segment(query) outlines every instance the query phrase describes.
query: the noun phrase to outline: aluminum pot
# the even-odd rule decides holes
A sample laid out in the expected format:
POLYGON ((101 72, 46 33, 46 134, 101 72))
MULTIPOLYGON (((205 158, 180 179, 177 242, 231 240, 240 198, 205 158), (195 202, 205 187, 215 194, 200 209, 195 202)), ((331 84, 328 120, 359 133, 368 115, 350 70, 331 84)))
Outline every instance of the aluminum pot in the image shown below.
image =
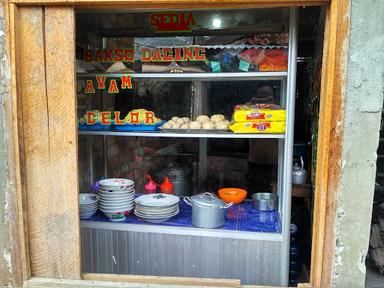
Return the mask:
POLYGON ((189 191, 190 183, 188 175, 189 173, 187 167, 172 167, 167 170, 167 174, 169 177, 172 184, 173 184, 174 194, 178 196, 186 196, 190 195, 189 191))
POLYGON ((275 193, 263 192, 261 193, 256 193, 252 194, 253 204, 254 208, 261 211, 272 211, 277 209, 278 199, 277 195, 275 193))
POLYGON ((226 204, 226 203, 212 194, 207 192, 201 194, 195 195, 191 197, 185 197, 184 200, 188 205, 192 206, 192 224, 197 227, 204 228, 217 228, 223 226, 225 222, 226 209, 233 205, 233 203, 226 204))

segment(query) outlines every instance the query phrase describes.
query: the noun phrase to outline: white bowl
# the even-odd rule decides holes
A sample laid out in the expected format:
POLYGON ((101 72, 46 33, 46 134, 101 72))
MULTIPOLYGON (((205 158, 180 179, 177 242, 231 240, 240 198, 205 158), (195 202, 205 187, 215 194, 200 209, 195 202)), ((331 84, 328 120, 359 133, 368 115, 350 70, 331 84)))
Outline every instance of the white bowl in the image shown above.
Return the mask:
POLYGON ((112 211, 125 210, 123 211, 131 210, 135 207, 134 206, 133 204, 125 204, 121 205, 112 205, 107 206, 101 205, 100 208, 101 210, 108 211, 112 211))
POLYGON ((97 211, 98 207, 95 207, 91 208, 82 208, 80 209, 80 213, 84 213, 93 211, 97 211))
POLYGON ((98 195, 97 194, 89 193, 82 193, 79 195, 79 199, 80 205, 85 205, 90 204, 97 203, 98 199, 98 195))
POLYGON ((133 205, 134 203, 134 201, 132 200, 123 200, 125 201, 120 201, 112 202, 106 201, 100 202, 100 206, 122 206, 133 205))
POLYGON ((85 213, 80 213, 80 218, 82 219, 86 219, 91 217, 95 214, 97 210, 95 211, 93 211, 85 213))
POLYGON ((101 210, 106 217, 111 221, 116 222, 123 221, 127 218, 124 216, 130 212, 126 210, 124 211, 105 211, 101 210))
POLYGON ((109 190, 114 190, 129 189, 134 186, 134 181, 130 180, 131 179, 117 178, 110 178, 108 179, 104 179, 99 181, 99 185, 102 189, 109 190))
POLYGON ((100 198, 100 202, 115 202, 113 203, 124 201, 134 201, 134 196, 124 196, 122 197, 118 197, 114 198, 106 197, 100 198))
POLYGON ((86 209, 97 208, 98 207, 98 203, 93 204, 95 205, 80 205, 80 209, 86 209))
POLYGON ((100 195, 100 201, 105 200, 116 200, 114 201, 121 199, 134 199, 134 194, 128 195, 130 194, 125 194, 127 195, 120 195, 112 196, 114 195, 108 196, 104 195, 100 195))
POLYGON ((99 192, 111 194, 112 192, 113 194, 120 193, 129 193, 133 191, 134 191, 134 187, 132 186, 131 188, 127 189, 121 189, 109 190, 101 188, 98 189, 99 192))
POLYGON ((99 192, 99 200, 100 198, 101 197, 107 198, 116 197, 133 196, 135 195, 135 191, 131 191, 133 192, 119 193, 111 193, 99 192))

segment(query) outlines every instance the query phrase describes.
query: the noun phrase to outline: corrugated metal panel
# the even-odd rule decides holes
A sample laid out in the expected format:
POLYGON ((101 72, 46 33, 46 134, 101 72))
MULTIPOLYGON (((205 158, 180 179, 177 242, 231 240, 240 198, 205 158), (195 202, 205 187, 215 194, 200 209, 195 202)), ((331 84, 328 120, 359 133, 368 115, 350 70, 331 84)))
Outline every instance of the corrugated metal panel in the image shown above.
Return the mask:
POLYGON ((172 235, 157 233, 134 232, 87 228, 81 228, 82 239, 83 267, 85 273, 109 273, 147 275, 222 278, 228 278, 241 279, 242 284, 275 285, 281 285, 281 248, 284 242, 280 241, 248 240, 182 235, 172 235))

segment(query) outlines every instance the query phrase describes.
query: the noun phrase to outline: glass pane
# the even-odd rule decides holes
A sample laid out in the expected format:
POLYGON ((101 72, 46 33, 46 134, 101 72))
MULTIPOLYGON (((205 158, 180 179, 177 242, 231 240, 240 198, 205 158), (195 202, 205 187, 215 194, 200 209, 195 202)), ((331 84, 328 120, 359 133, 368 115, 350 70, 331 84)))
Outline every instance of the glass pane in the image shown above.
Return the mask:
POLYGON ((78 30, 77 29, 78 49, 78 72, 124 73, 178 73, 260 72, 287 71, 288 28, 287 30, 288 9, 264 9, 254 10, 249 10, 179 11, 175 12, 138 12, 112 14, 108 13, 89 14, 85 11, 77 14, 78 30))

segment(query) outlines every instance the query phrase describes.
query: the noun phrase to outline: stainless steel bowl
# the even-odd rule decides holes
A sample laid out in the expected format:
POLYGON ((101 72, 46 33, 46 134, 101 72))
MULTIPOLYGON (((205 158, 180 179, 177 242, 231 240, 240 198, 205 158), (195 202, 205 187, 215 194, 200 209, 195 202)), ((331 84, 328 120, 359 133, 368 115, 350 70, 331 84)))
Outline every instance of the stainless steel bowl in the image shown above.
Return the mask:
POLYGON ((278 198, 276 194, 274 193, 269 193, 263 192, 261 193, 256 193, 252 194, 253 204, 254 208, 261 211, 272 211, 277 209, 278 202, 278 198))

